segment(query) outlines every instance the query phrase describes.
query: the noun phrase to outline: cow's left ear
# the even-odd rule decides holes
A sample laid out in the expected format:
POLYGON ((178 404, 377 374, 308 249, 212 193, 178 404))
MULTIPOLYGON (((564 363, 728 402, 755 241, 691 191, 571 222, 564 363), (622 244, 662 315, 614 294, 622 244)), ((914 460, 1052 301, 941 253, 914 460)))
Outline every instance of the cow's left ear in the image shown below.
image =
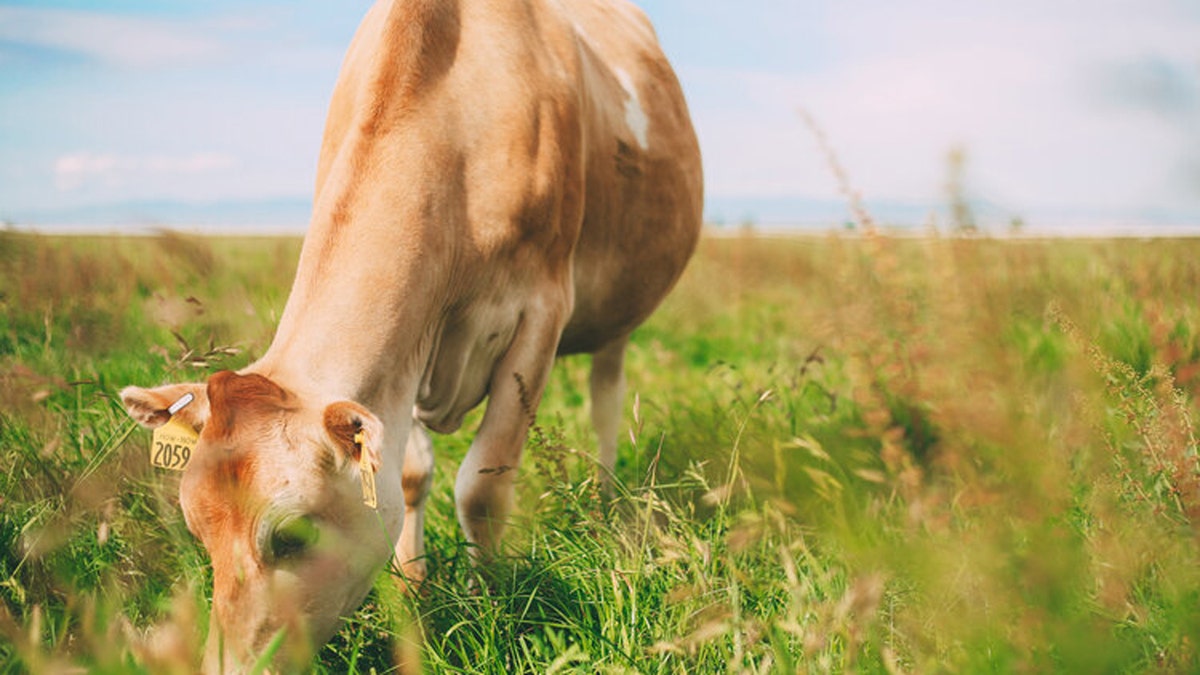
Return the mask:
POLYGON ((175 414, 196 429, 202 428, 208 420, 209 406, 205 385, 200 383, 183 383, 163 386, 151 389, 130 386, 121 391, 120 397, 129 415, 142 426, 153 429, 165 424, 175 414), (191 400, 184 403, 190 394, 191 400), (178 408, 172 413, 172 407, 178 408))
POLYGON ((340 401, 326 406, 323 416, 324 426, 337 451, 336 461, 339 469, 346 458, 359 463, 365 459, 374 472, 378 472, 381 465, 383 430, 382 422, 366 408, 351 401, 340 401))

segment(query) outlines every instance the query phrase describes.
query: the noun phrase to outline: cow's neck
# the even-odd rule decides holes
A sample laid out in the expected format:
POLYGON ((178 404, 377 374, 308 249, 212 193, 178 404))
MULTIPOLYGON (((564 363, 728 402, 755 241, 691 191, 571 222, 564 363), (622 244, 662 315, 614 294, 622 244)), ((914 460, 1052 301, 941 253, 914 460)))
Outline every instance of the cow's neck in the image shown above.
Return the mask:
POLYGON ((250 367, 289 388, 318 397, 351 399, 378 410, 401 409, 409 415, 437 319, 439 269, 429 269, 430 262, 449 258, 439 231, 454 215, 443 212, 447 204, 453 204, 441 142, 447 135, 414 114, 416 101, 428 94, 453 65, 461 25, 458 0, 404 0, 393 3, 378 35, 355 38, 378 42, 382 57, 362 62, 354 78, 336 91, 322 152, 312 221, 306 237, 294 285, 273 343, 260 361, 250 367), (362 96, 384 104, 359 105, 362 96))
POLYGON ((355 400, 379 412, 398 409, 407 413, 414 401, 428 346, 424 333, 429 326, 433 302, 428 283, 432 271, 421 269, 418 233, 398 228, 390 221, 352 227, 333 219, 314 220, 304 245, 295 281, 273 342, 261 360, 250 368, 301 394, 319 398, 355 400))

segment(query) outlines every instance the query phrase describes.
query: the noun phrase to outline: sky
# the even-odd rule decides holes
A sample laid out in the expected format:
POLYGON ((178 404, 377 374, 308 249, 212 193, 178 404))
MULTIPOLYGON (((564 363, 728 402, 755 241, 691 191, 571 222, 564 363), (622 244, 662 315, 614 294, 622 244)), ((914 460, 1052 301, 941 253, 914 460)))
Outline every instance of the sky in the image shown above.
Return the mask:
MULTIPOLYGON (((1200 3, 1195 0, 838 0, 641 0, 684 86, 704 153, 709 217, 718 221, 834 219, 846 204, 829 156, 831 151, 853 190, 883 211, 914 218, 946 200, 950 153, 963 153, 962 190, 981 212, 1005 219, 1200 223, 1200 3)), ((303 204, 310 198, 324 116, 343 53, 369 3, 363 0, 44 0, 0 2, 0 219, 31 222, 86 218, 129 203, 169 221, 180 205, 303 204)))

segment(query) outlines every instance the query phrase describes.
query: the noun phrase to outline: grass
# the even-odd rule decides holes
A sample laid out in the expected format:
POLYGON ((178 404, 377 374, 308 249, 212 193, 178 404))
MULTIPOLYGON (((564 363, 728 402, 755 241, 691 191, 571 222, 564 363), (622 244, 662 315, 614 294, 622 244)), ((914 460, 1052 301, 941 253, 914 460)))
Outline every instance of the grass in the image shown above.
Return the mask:
MULTIPOLYGON (((471 567, 453 515, 451 486, 470 433, 437 438, 437 475, 428 518, 429 580, 421 595, 404 595, 385 573, 364 605, 318 655, 317 672, 394 672, 418 662, 429 673, 555 673, 1012 672, 1183 672, 1200 670, 1200 491, 1195 420, 1200 389, 1200 240, 1038 241, 931 235, 926 237, 706 238, 678 289, 634 338, 628 359, 630 394, 614 499, 602 498, 591 480, 593 442, 587 420, 587 358, 566 359, 557 366, 529 442, 505 557, 485 569, 471 567)), ((250 362, 267 347, 289 286, 300 242, 290 239, 200 239, 169 233, 149 238, 48 238, 5 232, 0 244, 0 672, 190 672, 206 624, 207 558, 181 522, 175 476, 154 471, 146 462, 147 433, 133 428, 114 397, 123 385, 193 379, 250 362)))

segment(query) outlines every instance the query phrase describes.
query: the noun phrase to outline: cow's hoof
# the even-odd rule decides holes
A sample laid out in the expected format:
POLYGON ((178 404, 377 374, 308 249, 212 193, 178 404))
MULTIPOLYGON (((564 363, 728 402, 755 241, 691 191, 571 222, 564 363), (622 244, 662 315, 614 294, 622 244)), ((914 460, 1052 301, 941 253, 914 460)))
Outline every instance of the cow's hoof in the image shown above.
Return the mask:
POLYGON ((424 558, 412 560, 404 563, 400 566, 400 574, 396 578, 402 590, 407 593, 415 593, 419 591, 424 584, 427 574, 427 564, 424 558))

